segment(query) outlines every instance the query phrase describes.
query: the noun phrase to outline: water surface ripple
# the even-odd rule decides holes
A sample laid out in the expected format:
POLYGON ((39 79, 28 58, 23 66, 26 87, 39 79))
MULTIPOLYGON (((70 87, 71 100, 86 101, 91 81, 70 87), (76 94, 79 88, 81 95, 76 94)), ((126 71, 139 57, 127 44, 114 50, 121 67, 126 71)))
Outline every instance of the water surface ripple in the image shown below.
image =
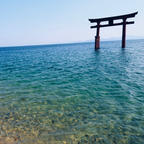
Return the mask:
POLYGON ((137 40, 133 41, 127 41, 127 49, 120 49, 120 41, 110 42, 102 42, 100 50, 94 52, 94 43, 89 43, 59 45, 37 46, 2 48, 0 48, 0 142, 24 144, 85 144, 89 143, 104 144, 143 144, 144 140, 144 40, 137 40))

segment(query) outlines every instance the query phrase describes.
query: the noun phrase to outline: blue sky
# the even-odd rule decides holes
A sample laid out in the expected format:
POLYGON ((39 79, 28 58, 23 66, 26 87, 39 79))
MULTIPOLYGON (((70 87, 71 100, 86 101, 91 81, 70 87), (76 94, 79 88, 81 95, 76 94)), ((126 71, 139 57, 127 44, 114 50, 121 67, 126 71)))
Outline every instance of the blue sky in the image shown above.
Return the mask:
MULTIPOLYGON (((0 0, 0 46, 28 45, 56 43, 62 43, 82 41, 90 40, 94 39, 95 31, 90 29, 91 24, 89 23, 88 18, 93 18, 118 15, 125 14, 137 11, 139 12, 135 19, 136 22, 135 25, 129 25, 127 29, 127 35, 134 36, 144 36, 144 0, 83 0, 25 0, 0 0)), ((121 26, 119 27, 113 27, 101 29, 101 38, 121 37, 121 26)))

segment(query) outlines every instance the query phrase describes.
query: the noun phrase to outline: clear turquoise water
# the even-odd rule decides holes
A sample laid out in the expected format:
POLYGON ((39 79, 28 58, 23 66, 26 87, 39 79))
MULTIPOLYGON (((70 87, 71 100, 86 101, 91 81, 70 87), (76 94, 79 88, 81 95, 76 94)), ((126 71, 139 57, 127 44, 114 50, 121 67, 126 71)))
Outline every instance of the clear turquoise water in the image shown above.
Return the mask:
POLYGON ((136 40, 134 41, 127 41, 127 49, 121 49, 120 45, 120 41, 110 42, 102 42, 100 50, 94 52, 94 43, 88 43, 60 45, 37 46, 0 48, 0 137, 1 141, 15 139, 15 143, 30 144, 67 144, 83 144, 87 143, 106 144, 143 144, 144 140, 144 40, 136 40))

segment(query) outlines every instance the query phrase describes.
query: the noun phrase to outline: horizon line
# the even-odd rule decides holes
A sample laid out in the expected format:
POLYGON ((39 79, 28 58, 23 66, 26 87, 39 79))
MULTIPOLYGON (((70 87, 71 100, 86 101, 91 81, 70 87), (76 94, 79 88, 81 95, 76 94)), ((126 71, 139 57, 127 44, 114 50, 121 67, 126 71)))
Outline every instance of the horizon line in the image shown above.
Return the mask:
MULTIPOLYGON (((23 45, 19 45, 5 46, 0 46, 0 48, 6 48, 21 47, 29 47, 42 46, 46 46, 61 45, 69 45, 74 44, 89 43, 94 43, 94 40, 87 40, 85 41, 80 41, 74 42, 70 42, 56 43, 42 44, 32 44, 28 45, 30 44, 23 45)), ((109 42, 116 41, 120 41, 122 40, 116 38, 114 39, 109 40, 111 39, 102 39, 101 42, 109 42)), ((137 38, 139 39, 135 38, 129 38, 131 39, 127 39, 127 41, 136 40, 144 40, 144 38, 137 38)))

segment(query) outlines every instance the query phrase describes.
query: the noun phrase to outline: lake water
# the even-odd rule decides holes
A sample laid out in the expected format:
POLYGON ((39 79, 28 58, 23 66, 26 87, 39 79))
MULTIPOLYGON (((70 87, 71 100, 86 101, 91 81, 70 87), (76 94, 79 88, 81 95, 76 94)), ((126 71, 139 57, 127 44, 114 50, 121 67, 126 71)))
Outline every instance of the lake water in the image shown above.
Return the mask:
POLYGON ((144 40, 128 40, 126 49, 121 49, 121 41, 105 42, 101 42, 101 48, 97 51, 94 50, 94 43, 87 43, 56 45, 34 46, 18 47, 0 48, 0 142, 20 144, 103 144, 144 144, 144 40))

